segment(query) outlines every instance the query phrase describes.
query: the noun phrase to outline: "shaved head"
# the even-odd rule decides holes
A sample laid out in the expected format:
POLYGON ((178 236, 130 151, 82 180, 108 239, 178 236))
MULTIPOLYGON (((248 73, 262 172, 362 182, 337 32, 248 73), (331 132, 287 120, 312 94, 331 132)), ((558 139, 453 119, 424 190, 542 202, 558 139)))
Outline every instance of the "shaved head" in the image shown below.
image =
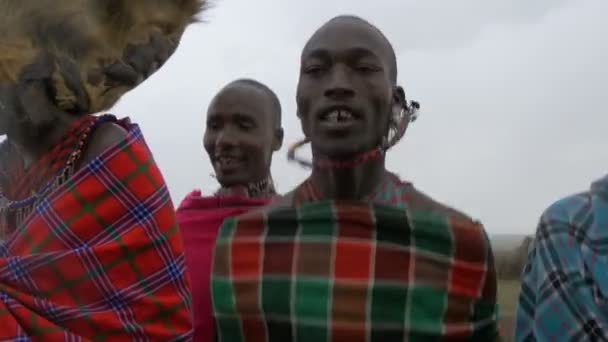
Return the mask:
POLYGON ((360 17, 352 15, 341 15, 333 18, 328 21, 319 28, 311 38, 304 49, 305 51, 306 48, 319 32, 324 30, 341 21, 350 21, 365 26, 378 35, 380 39, 385 46, 388 58, 386 62, 389 68, 389 75, 392 81, 396 84, 397 80, 398 72, 397 68, 396 55, 393 46, 381 30, 372 24, 368 21, 360 17))
POLYGON ((269 100, 272 105, 272 114, 274 122, 274 126, 277 128, 281 128, 282 113, 282 109, 280 101, 278 97, 275 92, 266 85, 254 79, 242 78, 231 82, 223 88, 225 89, 239 85, 251 86, 261 91, 267 95, 269 100))
POLYGON ((392 116, 404 99, 402 88, 397 85, 397 70, 395 53, 393 47, 381 31, 364 19, 352 16, 339 16, 330 20, 317 29, 304 47, 301 57, 300 74, 296 96, 298 111, 304 133, 311 143, 314 154, 336 159, 348 159, 357 154, 366 152, 380 145, 387 134, 392 116), (340 108, 336 118, 336 108, 340 108))

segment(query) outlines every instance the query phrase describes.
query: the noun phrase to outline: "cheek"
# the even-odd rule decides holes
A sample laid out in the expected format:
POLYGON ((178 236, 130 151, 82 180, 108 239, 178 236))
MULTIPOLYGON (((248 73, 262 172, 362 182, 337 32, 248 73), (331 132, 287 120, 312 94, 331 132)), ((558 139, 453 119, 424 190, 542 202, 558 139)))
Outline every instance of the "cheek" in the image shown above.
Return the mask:
POLYGON ((205 133, 203 137, 203 146, 207 153, 211 155, 214 150, 214 142, 215 138, 213 134, 205 133))
POLYGON ((300 81, 298 85, 296 96, 296 102, 298 111, 300 115, 304 116, 308 115, 311 108, 311 98, 314 98, 315 94, 310 91, 312 87, 308 83, 310 82, 304 81, 300 81))
POLYGON ((386 94, 374 94, 372 105, 376 114, 376 120, 371 124, 375 127, 375 131, 380 135, 385 135, 387 132, 389 126, 389 122, 392 115, 392 105, 390 99, 390 95, 387 100, 386 94))
POLYGON ((249 134, 241 138, 240 143, 240 147, 250 160, 257 163, 259 159, 261 161, 266 154, 266 146, 270 146, 271 143, 266 141, 266 137, 265 139, 260 132, 256 134, 249 134))

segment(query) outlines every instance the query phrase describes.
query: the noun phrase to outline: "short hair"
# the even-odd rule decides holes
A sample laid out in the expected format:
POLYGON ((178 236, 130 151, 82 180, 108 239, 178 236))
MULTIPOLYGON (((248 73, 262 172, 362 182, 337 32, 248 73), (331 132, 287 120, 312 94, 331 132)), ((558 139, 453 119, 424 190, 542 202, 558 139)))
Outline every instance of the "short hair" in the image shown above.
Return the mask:
POLYGON ((256 80, 247 78, 241 78, 243 79, 238 79, 229 83, 225 88, 235 85, 241 84, 251 86, 256 88, 267 94, 270 100, 273 110, 273 117, 275 128, 281 128, 282 113, 282 109, 280 101, 278 97, 275 92, 266 85, 256 80))
POLYGON ((392 45, 388 39, 385 35, 379 28, 368 21, 358 16, 352 15, 340 15, 331 19, 325 23, 322 27, 323 27, 334 21, 339 20, 350 20, 359 22, 367 26, 377 32, 383 40, 387 47, 389 51, 389 76, 391 80, 396 83, 397 81, 398 72, 397 61, 395 51, 392 45))

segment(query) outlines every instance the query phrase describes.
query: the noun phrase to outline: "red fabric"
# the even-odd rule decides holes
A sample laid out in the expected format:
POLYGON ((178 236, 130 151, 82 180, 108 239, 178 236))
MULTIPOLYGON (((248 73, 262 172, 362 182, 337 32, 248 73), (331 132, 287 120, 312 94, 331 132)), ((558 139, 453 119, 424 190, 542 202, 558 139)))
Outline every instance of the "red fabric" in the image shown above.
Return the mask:
POLYGON ((191 298, 184 253, 169 192, 138 127, 125 121, 120 122, 129 132, 125 139, 106 150, 46 196, 18 229, 6 242, 0 242, 0 341, 187 341, 192 334, 191 298))
POLYGON ((213 340, 215 328, 212 313, 210 290, 210 275, 214 245, 219 228, 226 218, 239 215, 251 210, 269 203, 271 199, 252 199, 240 197, 202 197, 200 191, 193 191, 182 202, 177 212, 177 217, 181 232, 186 255, 186 264, 191 278, 194 318, 194 342, 207 342, 213 340))
POLYGON ((54 145, 45 155, 27 168, 24 168, 23 161, 19 159, 12 162, 7 171, 9 179, 6 180, 6 184, 5 195, 12 200, 21 200, 31 195, 33 191, 38 191, 44 185, 52 180, 65 166, 70 154, 76 149, 79 140, 85 132, 93 123, 97 118, 90 115, 83 115, 73 122, 58 144, 54 145))

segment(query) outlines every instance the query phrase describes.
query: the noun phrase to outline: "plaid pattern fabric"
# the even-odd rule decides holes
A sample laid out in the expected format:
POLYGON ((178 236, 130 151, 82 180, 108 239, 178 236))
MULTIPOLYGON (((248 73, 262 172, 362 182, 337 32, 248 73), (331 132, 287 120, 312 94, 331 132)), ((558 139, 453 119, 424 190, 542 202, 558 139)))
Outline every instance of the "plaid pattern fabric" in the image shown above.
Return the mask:
MULTIPOLYGON (((22 158, 14 158, 15 153, 7 153, 8 165, 0 165, 0 168, 6 167, 6 169, 0 171, 8 176, 4 179, 0 178, 0 183, 8 199, 15 200, 21 200, 30 196, 32 192, 37 191, 60 172, 64 168, 69 156, 77 146, 78 142, 85 130, 90 127, 97 118, 87 115, 83 115, 74 121, 71 127, 62 138, 60 142, 47 151, 41 158, 32 165, 27 168, 24 167, 22 158)), ((8 145, 8 141, 3 142, 8 145)))
POLYGON ((608 341, 608 176, 592 184, 591 191, 562 199, 546 210, 541 219, 524 271, 519 302, 515 340, 521 341, 608 341))
POLYGON ((0 340, 71 341, 87 340, 106 341, 112 340, 156 341, 189 340, 192 330, 190 286, 185 273, 185 259, 173 208, 167 188, 137 126, 133 125, 124 141, 106 151, 80 170, 39 204, 33 213, 7 242, 0 245, 0 340))
POLYGON ((55 145, 38 160, 27 168, 24 167, 22 158, 10 158, 9 165, 6 164, 8 177, 4 181, 2 185, 6 196, 12 200, 21 200, 30 196, 32 192, 37 191, 54 178, 65 166, 70 155, 77 147, 80 138, 87 128, 91 127, 94 122, 98 118, 88 115, 82 115, 73 122, 69 130, 64 134, 59 143, 55 145))
POLYGON ((317 201, 293 207, 281 207, 226 220, 220 229, 216 245, 211 281, 213 306, 219 341, 384 341, 472 340, 477 341, 493 341, 497 338, 496 282, 490 245, 482 227, 473 221, 422 210, 405 210, 387 205, 353 202, 317 201))

